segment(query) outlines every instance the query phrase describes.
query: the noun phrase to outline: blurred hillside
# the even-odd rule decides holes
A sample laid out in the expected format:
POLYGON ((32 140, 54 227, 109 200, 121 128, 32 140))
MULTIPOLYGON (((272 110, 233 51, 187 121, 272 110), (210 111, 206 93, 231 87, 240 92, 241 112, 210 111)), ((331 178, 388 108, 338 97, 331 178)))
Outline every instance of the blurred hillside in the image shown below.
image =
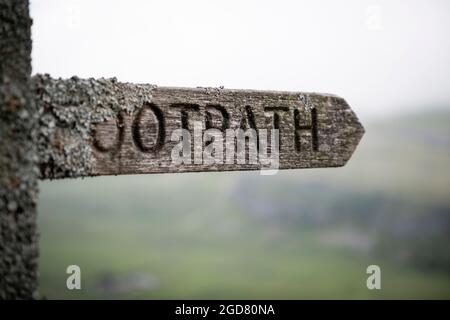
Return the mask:
POLYGON ((39 226, 41 233, 41 294, 49 298, 289 298, 450 298, 450 112, 432 111, 377 120, 365 125, 366 133, 348 164, 344 168, 283 171, 274 176, 261 176, 256 172, 128 176, 42 182, 39 203, 39 226), (71 264, 80 265, 82 272, 82 291, 75 292, 66 289, 66 267, 71 264), (382 290, 374 292, 366 288, 366 266, 377 263, 382 269, 382 290))

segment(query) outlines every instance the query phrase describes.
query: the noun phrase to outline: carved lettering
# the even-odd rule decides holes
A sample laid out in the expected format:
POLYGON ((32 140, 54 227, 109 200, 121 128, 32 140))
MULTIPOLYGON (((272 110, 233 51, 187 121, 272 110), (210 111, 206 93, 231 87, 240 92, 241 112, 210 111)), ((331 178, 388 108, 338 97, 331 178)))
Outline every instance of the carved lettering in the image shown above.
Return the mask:
POLYGON ((154 104, 145 104, 142 108, 138 110, 132 125, 132 129, 133 141, 140 150, 145 153, 157 151, 161 149, 164 143, 165 135, 165 125, 164 116, 161 110, 154 104))
MULTIPOLYGON (((303 119, 299 109, 296 108, 294 111, 295 136, 295 147, 297 152, 302 152, 302 142, 303 138, 302 133, 306 131, 306 132, 310 133, 311 137, 311 145, 313 151, 318 151, 318 142, 317 119, 317 112, 316 108, 313 108, 309 111, 310 115, 309 119, 310 123, 308 125, 303 119)), ((306 111, 305 114, 306 116, 306 111)))

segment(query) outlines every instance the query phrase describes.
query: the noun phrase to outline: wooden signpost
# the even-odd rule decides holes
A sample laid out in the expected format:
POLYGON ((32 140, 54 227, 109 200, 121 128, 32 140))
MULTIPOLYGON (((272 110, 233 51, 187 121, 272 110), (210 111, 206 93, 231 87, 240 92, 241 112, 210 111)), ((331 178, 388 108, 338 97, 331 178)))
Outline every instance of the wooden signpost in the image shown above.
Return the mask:
POLYGON ((0 161, 0 298, 32 298, 37 288, 37 259, 36 212, 37 178, 50 179, 104 175, 274 169, 337 167, 344 165, 351 156, 364 133, 364 129, 344 99, 333 95, 312 93, 241 90, 231 90, 220 88, 172 88, 143 84, 121 83, 114 79, 82 79, 75 77, 66 80, 54 79, 47 75, 36 75, 30 79, 30 62, 31 46, 28 1, 0 0, 0 112, 0 130, 1 138, 0 161))

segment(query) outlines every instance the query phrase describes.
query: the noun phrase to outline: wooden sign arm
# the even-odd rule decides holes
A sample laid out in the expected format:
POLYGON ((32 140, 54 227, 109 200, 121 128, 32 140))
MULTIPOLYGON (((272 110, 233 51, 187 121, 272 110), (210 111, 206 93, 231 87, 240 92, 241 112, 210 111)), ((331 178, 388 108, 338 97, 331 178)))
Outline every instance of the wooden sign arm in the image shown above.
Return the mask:
POLYGON ((344 99, 333 95, 313 93, 245 90, 234 90, 219 88, 183 88, 163 87, 147 84, 120 83, 115 79, 54 79, 47 75, 37 75, 32 78, 32 88, 40 115, 38 146, 41 178, 56 178, 145 173, 166 173, 243 170, 258 170, 266 168, 262 160, 264 150, 269 149, 275 143, 279 144, 279 169, 338 167, 344 165, 351 156, 364 133, 364 129, 344 99), (194 136, 204 139, 205 129, 215 129, 222 133, 223 143, 214 145, 224 154, 212 163, 205 161, 206 142, 202 140, 197 144, 193 141, 188 160, 178 164, 173 161, 173 151, 179 142, 174 137, 179 129, 186 129, 194 140, 194 136), (240 129, 245 130, 252 129, 257 136, 255 142, 256 146, 253 150, 247 145, 246 162, 239 161, 235 155, 228 153, 239 149, 238 143, 229 145, 229 134, 237 134, 240 129), (278 140, 270 141, 274 128, 279 132, 278 140))

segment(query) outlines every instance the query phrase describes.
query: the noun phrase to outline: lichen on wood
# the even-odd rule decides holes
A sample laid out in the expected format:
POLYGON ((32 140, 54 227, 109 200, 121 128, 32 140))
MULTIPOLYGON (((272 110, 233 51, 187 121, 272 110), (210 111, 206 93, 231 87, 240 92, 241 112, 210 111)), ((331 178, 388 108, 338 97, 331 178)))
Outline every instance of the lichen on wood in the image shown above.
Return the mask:
POLYGON ((69 79, 54 79, 47 75, 37 75, 32 78, 32 89, 40 116, 38 139, 38 152, 40 160, 40 169, 41 177, 46 178, 84 177, 92 175, 92 129, 94 125, 114 118, 121 112, 129 114, 133 113, 135 109, 141 106, 142 101, 151 101, 153 85, 132 85, 117 82, 116 78, 106 79, 81 79, 75 76, 69 79))

